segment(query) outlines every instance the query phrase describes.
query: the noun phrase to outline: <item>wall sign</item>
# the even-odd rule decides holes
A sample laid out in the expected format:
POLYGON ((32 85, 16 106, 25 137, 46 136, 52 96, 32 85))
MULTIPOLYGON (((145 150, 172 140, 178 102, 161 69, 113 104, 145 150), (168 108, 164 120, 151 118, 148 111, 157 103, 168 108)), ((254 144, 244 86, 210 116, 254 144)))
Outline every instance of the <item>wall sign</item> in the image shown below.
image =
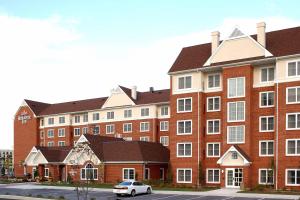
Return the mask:
POLYGON ((26 111, 24 111, 18 116, 18 120, 23 122, 21 123, 24 124, 29 120, 32 118, 31 117, 26 111))

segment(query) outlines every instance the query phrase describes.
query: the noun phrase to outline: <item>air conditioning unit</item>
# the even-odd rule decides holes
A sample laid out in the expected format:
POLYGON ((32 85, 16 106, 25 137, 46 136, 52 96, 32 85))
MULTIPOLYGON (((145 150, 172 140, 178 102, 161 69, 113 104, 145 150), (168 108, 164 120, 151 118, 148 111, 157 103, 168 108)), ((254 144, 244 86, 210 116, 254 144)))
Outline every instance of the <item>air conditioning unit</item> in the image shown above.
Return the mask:
POLYGON ((122 134, 117 134, 119 133, 115 134, 115 137, 118 138, 122 138, 122 134))

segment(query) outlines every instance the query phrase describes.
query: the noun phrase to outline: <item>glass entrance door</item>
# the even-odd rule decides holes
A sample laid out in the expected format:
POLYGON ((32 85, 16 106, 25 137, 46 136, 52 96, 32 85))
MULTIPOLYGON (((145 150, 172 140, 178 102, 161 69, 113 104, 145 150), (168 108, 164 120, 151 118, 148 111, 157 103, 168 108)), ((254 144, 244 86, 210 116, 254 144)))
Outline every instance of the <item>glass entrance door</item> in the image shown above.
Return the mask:
POLYGON ((226 187, 231 188, 239 188, 243 180, 243 170, 240 168, 230 168, 226 169, 226 187))

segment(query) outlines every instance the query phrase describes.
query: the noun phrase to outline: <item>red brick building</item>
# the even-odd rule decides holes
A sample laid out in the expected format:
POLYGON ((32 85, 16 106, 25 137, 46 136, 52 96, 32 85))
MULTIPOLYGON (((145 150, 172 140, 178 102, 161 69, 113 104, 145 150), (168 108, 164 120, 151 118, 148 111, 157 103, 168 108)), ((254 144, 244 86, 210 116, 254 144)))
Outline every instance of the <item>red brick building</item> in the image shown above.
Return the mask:
POLYGON ((241 30, 235 29, 230 36, 221 41, 219 32, 212 32, 212 42, 183 48, 169 71, 170 81, 170 90, 156 91, 152 89, 148 92, 137 92, 136 88, 128 89, 121 86, 112 91, 111 97, 57 104, 47 104, 26 100, 17 113, 15 121, 15 168, 18 175, 23 173, 22 162, 30 151, 33 146, 72 145, 83 132, 111 136, 121 137, 128 140, 145 140, 164 143, 170 150, 170 166, 168 170, 172 170, 174 183, 190 185, 200 184, 232 188, 241 186, 254 187, 259 184, 269 184, 278 189, 287 188, 295 190, 300 190, 300 31, 300 27, 269 32, 265 31, 266 23, 257 23, 257 34, 253 35, 244 34, 241 30))

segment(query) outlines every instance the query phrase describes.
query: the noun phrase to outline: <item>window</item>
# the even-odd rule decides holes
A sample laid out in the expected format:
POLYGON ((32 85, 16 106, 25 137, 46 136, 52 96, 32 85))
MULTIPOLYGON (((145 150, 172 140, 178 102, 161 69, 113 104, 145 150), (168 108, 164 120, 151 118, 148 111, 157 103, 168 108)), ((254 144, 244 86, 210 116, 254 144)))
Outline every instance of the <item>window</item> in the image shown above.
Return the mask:
POLYGON ((145 168, 144 174, 144 178, 145 180, 149 180, 150 178, 150 169, 149 168, 145 168))
POLYGON ((63 128, 59 129, 58 130, 58 137, 65 137, 65 129, 63 128))
POLYGON ((149 108, 141 108, 141 116, 144 117, 145 116, 149 116, 149 108))
POLYGON ((49 134, 47 134, 48 138, 53 138, 54 136, 54 130, 53 129, 49 129, 47 133, 49 134))
POLYGON ((220 143, 207 143, 207 157, 220 157, 220 143))
POLYGON ((220 97, 208 97, 207 100, 207 112, 218 111, 220 111, 220 97))
POLYGON ((142 141, 149 142, 150 140, 149 136, 143 136, 145 137, 140 137, 140 141, 142 141))
POLYGON ((81 168, 81 180, 98 180, 98 168, 94 168, 92 164, 88 163, 90 164, 88 164, 83 168, 81 168))
POLYGON ((123 180, 134 180, 135 178, 135 169, 131 168, 123 168, 123 180))
POLYGON ((73 118, 75 118, 75 123, 80 123, 80 117, 81 116, 77 115, 73 118))
POLYGON ((289 113, 291 114, 286 114, 286 129, 289 130, 295 130, 300 129, 300 113, 289 113))
POLYGON ((245 96, 245 77, 240 77, 236 78, 229 78, 228 81, 228 98, 232 98, 243 97, 245 96))
POLYGON ((93 113, 93 121, 98 121, 100 118, 100 114, 98 113, 93 113))
POLYGON ((191 88, 192 84, 192 76, 187 76, 183 77, 179 77, 178 80, 178 89, 187 89, 191 88))
POLYGON ((111 125, 106 125, 106 134, 113 134, 115 130, 115 128, 114 124, 109 124, 111 125))
POLYGON ((207 183, 220 183, 220 169, 207 169, 207 183))
POLYGON ((89 133, 88 132, 88 127, 83 127, 82 129, 82 133, 85 134, 89 133))
POLYGON ((161 116, 167 116, 169 113, 169 107, 168 106, 165 106, 161 107, 160 111, 161 109, 161 116))
POLYGON ((160 139, 160 143, 164 146, 168 146, 169 144, 169 137, 167 136, 161 136, 160 139))
POLYGON ((123 126, 123 132, 125 133, 132 132, 132 123, 124 123, 123 126))
POLYGON ((58 146, 66 146, 65 143, 65 141, 58 141, 58 146))
POLYGON ((272 169, 259 169, 259 184, 273 184, 274 182, 274 174, 272 169))
POLYGON ((231 158, 234 160, 238 159, 238 153, 236 151, 232 151, 231 154, 231 158))
POLYGON ((290 87, 286 89, 286 94, 287 92, 286 98, 286 102, 287 104, 291 104, 300 103, 300 87, 290 87))
POLYGON ((183 169, 179 168, 178 170, 177 168, 177 183, 192 183, 192 169, 183 169))
POLYGON ((298 76, 300 75, 300 61, 296 62, 295 61, 293 62, 289 62, 288 65, 288 75, 289 77, 298 76))
POLYGON ((245 119, 245 102, 243 101, 239 101, 241 102, 229 102, 228 105, 228 122, 235 122, 244 121, 245 119))
POLYGON ((161 121, 160 124, 160 131, 168 131, 169 127, 169 122, 167 121, 161 121))
POLYGON ((65 118, 66 117, 62 116, 60 117, 59 118, 59 124, 64 124, 65 122, 65 118))
POLYGON ((207 134, 219 134, 220 132, 220 120, 218 119, 214 119, 212 120, 207 120, 207 134))
POLYGON ((52 141, 50 143, 49 141, 47 145, 49 146, 47 147, 53 147, 54 146, 54 142, 52 141))
POLYGON ((160 168, 160 180, 164 180, 164 168, 160 168))
POLYGON ((220 74, 216 74, 212 75, 208 75, 208 88, 219 88, 220 86, 220 74))
POLYGON ((80 128, 74 128, 74 136, 80 136, 80 128))
POLYGON ((126 141, 132 141, 132 137, 124 137, 122 138, 126 141))
POLYGON ((260 132, 267 132, 274 131, 274 116, 264 116, 260 117, 260 132))
POLYGON ((49 168, 44 168, 44 177, 49 177, 49 168))
POLYGON ((177 111, 178 113, 183 112, 188 112, 192 111, 192 98, 180 98, 182 99, 177 99, 177 111))
POLYGON ((132 110, 124 110, 124 118, 128 118, 132 117, 132 110))
POLYGON ((291 156, 299 156, 300 154, 300 139, 287 139, 286 142, 286 155, 291 156))
POLYGON ((94 126, 93 128, 93 132, 94 136, 95 134, 99 134, 100 132, 100 127, 98 126, 94 126))
POLYGON ((53 125, 54 123, 54 118, 48 118, 48 125, 53 125))
POLYGON ((262 68, 261 71, 261 82, 267 82, 274 81, 275 71, 274 67, 269 67, 265 68, 262 68))
POLYGON ((177 157, 192 157, 192 143, 177 143, 177 157))
POLYGON ((228 126, 227 129, 227 143, 230 144, 237 144, 244 143, 245 133, 244 134, 245 128, 245 126, 228 126))
POLYGON ((112 111, 108 112, 107 113, 107 119, 114 119, 114 112, 112 111))
POLYGON ((269 91, 267 92, 260 92, 260 107, 273 107, 274 105, 274 93, 273 91, 269 91))
POLYGON ((177 135, 193 134, 192 133, 192 121, 190 120, 184 120, 182 121, 177 121, 177 135))
POLYGON ((150 130, 149 122, 141 122, 140 125, 140 132, 146 132, 150 130))
POLYGON ((41 119, 40 122, 40 126, 44 126, 44 119, 41 119))
POLYGON ((259 141, 259 145, 260 151, 259 156, 273 156, 274 154, 274 141, 272 140, 267 140, 265 141, 259 141))
POLYGON ((44 131, 40 131, 40 139, 44 139, 44 131))
POLYGON ((300 169, 286 169, 286 185, 289 186, 300 186, 300 169))
POLYGON ((88 114, 84 114, 83 117, 83 122, 88 122, 88 114))

